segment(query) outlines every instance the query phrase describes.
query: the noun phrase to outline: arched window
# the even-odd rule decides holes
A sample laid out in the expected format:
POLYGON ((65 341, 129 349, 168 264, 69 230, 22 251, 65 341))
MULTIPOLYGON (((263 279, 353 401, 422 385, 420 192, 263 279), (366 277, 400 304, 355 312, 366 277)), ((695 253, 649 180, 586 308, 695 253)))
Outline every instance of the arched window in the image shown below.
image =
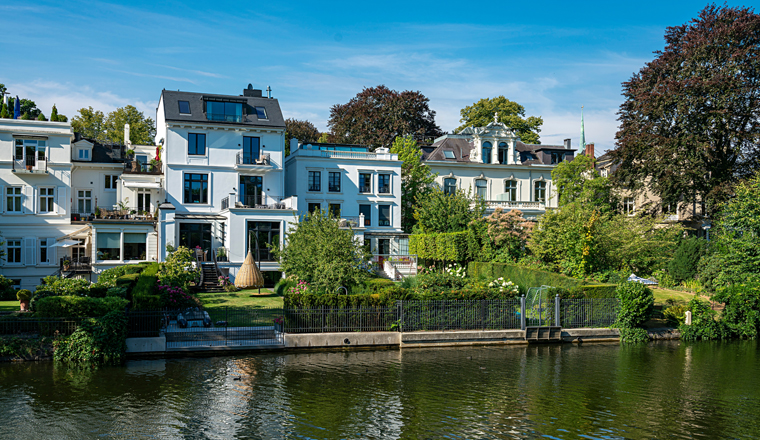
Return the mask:
POLYGON ((536 181, 534 184, 534 201, 541 202, 546 202, 546 181, 536 181))
POLYGON ((514 202, 518 201, 517 198, 517 182, 514 180, 507 180, 505 183, 505 187, 506 201, 514 202))
POLYGON ((487 141, 482 144, 482 149, 483 163, 491 163, 492 145, 490 142, 487 141))
POLYGON ((476 191, 476 195, 480 198, 484 200, 486 200, 487 196, 487 180, 483 179, 478 179, 475 181, 476 191))
POLYGON ((500 164, 507 164, 508 162, 508 153, 509 151, 508 144, 504 142, 500 142, 498 148, 498 160, 500 164))

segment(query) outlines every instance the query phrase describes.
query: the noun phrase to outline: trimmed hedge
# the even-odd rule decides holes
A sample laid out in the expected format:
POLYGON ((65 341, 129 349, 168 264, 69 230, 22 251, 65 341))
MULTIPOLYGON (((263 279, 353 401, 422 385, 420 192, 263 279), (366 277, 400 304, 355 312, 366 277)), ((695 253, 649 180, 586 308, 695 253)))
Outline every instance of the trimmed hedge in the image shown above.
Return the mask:
POLYGON ((583 296, 587 298, 615 298, 616 294, 617 284, 601 284, 597 285, 588 285, 582 286, 579 288, 583 291, 583 296))
POLYGON ((468 276, 475 278, 480 278, 492 280, 502 277, 511 281, 518 285, 521 294, 525 294, 530 287, 537 287, 545 285, 554 287, 556 291, 562 298, 614 298, 617 284, 584 284, 586 281, 547 271, 529 268, 511 264, 495 263, 471 262, 468 266, 468 276))
POLYGON ((153 263, 140 272, 135 286, 132 290, 132 296, 156 295, 157 289, 157 274, 159 270, 159 263, 153 263))
POLYGON ((141 273, 133 273, 131 274, 126 274, 116 278, 115 283, 116 287, 125 287, 131 291, 134 286, 139 278, 141 273))
POLYGON ((287 293, 289 289, 296 286, 296 281, 286 278, 281 278, 275 285, 274 289, 274 293, 279 296, 283 296, 287 293))
POLYGON ((372 278, 365 281, 365 285, 368 293, 376 293, 383 289, 394 285, 394 282, 392 280, 385 278, 372 278))
POLYGON ((416 234, 410 236, 409 249, 411 254, 416 254, 420 259, 442 261, 455 261, 459 262, 474 258, 472 257, 478 253, 477 240, 473 239, 471 230, 462 232, 446 233, 416 234))
POLYGON ((90 292, 89 296, 97 298, 102 298, 107 296, 107 292, 110 288, 106 285, 100 284, 93 284, 90 288, 90 292))
POLYGON ((133 295, 132 303, 134 310, 158 310, 163 308, 163 304, 160 295, 133 295))
POLYGON ((41 317, 98 317, 103 316, 112 311, 123 311, 128 303, 126 299, 115 297, 97 298, 73 296, 52 296, 40 299, 36 303, 36 316, 41 317))

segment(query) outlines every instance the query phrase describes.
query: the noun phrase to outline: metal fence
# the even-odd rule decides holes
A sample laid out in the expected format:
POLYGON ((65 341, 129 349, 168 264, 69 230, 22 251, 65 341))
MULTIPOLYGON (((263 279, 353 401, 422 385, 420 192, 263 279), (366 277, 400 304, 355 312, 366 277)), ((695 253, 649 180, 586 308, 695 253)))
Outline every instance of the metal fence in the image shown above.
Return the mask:
POLYGON ((285 309, 284 313, 285 321, 285 332, 290 333, 352 332, 359 331, 365 332, 384 331, 393 331, 398 330, 399 319, 398 307, 370 307, 336 308, 324 306, 323 307, 309 308, 285 309))
POLYGON ((459 301, 444 300, 426 301, 406 301, 400 302, 400 330, 405 331, 444 330, 475 330, 498 329, 521 329, 521 299, 499 300, 459 301))
POLYGON ((70 335, 76 331, 83 318, 46 318, 34 319, 5 316, 0 318, 0 335, 29 335, 52 336, 65 336, 70 335))
POLYGON ((578 328, 609 327, 613 325, 617 318, 617 312, 619 301, 615 298, 585 298, 583 299, 564 299, 560 300, 560 318, 561 326, 565 328, 578 328))

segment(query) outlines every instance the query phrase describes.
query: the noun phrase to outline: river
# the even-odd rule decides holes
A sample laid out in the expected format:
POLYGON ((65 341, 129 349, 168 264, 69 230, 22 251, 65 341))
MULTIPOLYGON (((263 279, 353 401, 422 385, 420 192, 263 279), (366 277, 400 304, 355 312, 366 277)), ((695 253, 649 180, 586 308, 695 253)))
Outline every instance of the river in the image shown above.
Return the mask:
POLYGON ((227 356, 128 361, 124 366, 88 370, 58 366, 51 362, 0 364, 0 437, 9 439, 104 438, 396 439, 483 438, 760 438, 760 359, 756 341, 683 343, 675 341, 633 346, 603 344, 452 348, 302 353, 268 353, 227 356))

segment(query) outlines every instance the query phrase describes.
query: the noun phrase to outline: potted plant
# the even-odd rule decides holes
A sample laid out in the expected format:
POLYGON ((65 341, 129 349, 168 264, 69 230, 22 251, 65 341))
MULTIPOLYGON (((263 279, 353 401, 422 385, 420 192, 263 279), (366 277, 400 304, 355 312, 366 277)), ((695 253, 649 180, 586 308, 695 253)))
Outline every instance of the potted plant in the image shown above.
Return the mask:
POLYGON ((279 317, 274 318, 273 322, 274 324, 274 330, 281 333, 283 332, 284 322, 284 317, 282 316, 277 316, 279 317))
POLYGON ((65 258, 63 261, 63 267, 64 271, 66 271, 70 270, 70 266, 71 262, 68 258, 65 258))
POLYGON ((99 218, 101 214, 100 208, 98 207, 96 207, 94 213, 95 216, 99 218))
POLYGON ((30 300, 32 295, 31 291, 25 289, 21 289, 15 294, 20 303, 20 309, 23 313, 30 310, 30 300))
POLYGON ((151 159, 150 163, 152 172, 157 172, 161 170, 161 167, 162 165, 160 161, 154 158, 155 159, 151 159))
POLYGON ((127 158, 132 159, 134 155, 134 150, 132 149, 128 149, 126 152, 126 154, 127 158))
POLYGON ((27 171, 31 171, 33 167, 34 166, 30 164, 26 164, 26 169, 27 171))
POLYGON ((226 250, 225 248, 221 247, 217 249, 217 261, 227 261, 226 250))

